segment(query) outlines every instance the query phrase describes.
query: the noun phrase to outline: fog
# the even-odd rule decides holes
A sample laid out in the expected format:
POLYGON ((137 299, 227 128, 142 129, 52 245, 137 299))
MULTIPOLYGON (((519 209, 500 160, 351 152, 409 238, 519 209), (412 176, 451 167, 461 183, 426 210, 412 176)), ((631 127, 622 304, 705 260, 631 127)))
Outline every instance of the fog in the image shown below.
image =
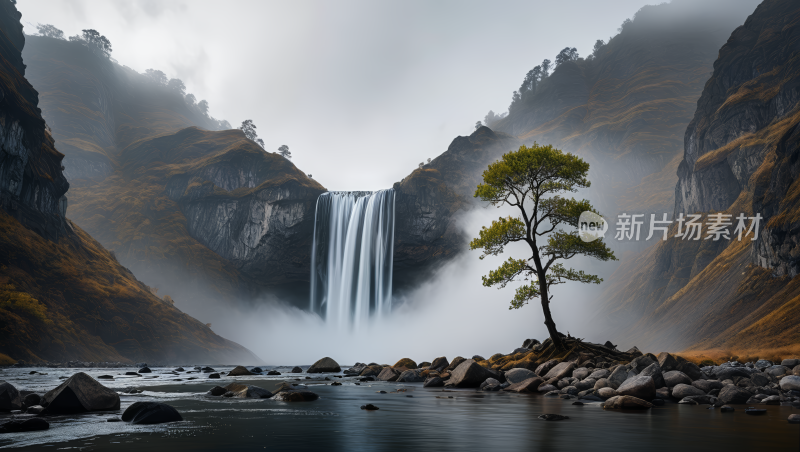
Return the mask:
POLYGON ((19 0, 18 5, 26 33, 36 33, 36 23, 53 24, 69 36, 92 27, 111 40, 115 60, 140 72, 152 67, 184 81, 188 91, 209 102, 211 115, 237 126, 243 119, 253 119, 269 151, 287 143, 296 165, 330 190, 374 190, 389 187, 407 175, 422 161, 442 153, 456 136, 469 134, 490 109, 498 113, 505 111, 528 70, 546 58, 552 59, 565 46, 576 47, 582 56, 588 55, 597 39, 608 39, 626 19, 651 0, 617 0, 609 3, 588 0, 479 2, 470 0, 381 2, 367 1, 167 1, 19 0))

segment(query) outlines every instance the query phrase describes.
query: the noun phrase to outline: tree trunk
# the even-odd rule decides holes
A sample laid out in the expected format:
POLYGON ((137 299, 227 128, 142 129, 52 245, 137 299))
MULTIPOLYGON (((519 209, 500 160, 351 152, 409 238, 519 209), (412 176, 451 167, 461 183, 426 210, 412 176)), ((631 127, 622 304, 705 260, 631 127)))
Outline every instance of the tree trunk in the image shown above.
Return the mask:
POLYGON ((546 283, 542 282, 546 279, 541 277, 539 278, 540 284, 541 302, 545 319, 544 323, 546 326, 551 339, 555 347, 560 350, 564 349, 563 342, 554 322, 551 313, 549 306, 549 298, 546 283))

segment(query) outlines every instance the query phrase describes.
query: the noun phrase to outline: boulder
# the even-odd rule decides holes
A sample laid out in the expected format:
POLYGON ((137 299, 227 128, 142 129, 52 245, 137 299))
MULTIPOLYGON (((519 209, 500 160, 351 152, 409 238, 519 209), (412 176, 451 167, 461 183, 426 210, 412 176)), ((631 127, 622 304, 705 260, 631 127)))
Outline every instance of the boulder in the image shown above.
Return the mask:
POLYGON ((477 362, 478 361, 485 361, 485 358, 479 355, 473 355, 473 357, 471 359, 477 362))
POLYGON ((543 378, 545 379, 554 378, 558 378, 560 379, 566 377, 571 376, 575 368, 575 364, 571 362, 563 362, 554 366, 543 378))
POLYGON ((691 362, 687 361, 679 364, 676 369, 682 372, 694 381, 699 379, 706 378, 698 366, 691 362))
POLYGON ((457 356, 454 360, 450 362, 449 366, 445 369, 451 371, 453 370, 466 360, 466 359, 460 356, 457 356))
POLYGON ((781 361, 781 365, 786 367, 793 368, 796 366, 800 365, 800 359, 794 358, 796 359, 785 359, 781 361))
POLYGON ((532 377, 517 383, 513 383, 504 389, 504 391, 514 392, 519 393, 532 393, 537 392, 539 388, 544 381, 541 377, 534 376, 532 377))
POLYGON ((608 380, 605 378, 601 378, 594 383, 593 389, 600 389, 606 387, 608 387, 608 380))
POLYGON ((658 355, 658 363, 663 373, 664 372, 668 372, 673 370, 677 370, 679 363, 675 357, 670 354, 666 352, 663 352, 658 355))
POLYGON ((409 358, 402 358, 391 367, 397 368, 401 368, 414 369, 418 368, 416 362, 409 358))
POLYGON ((648 409, 654 406, 652 404, 644 400, 632 396, 624 395, 622 396, 615 396, 610 398, 603 403, 603 409, 648 409))
POLYGON ((15 420, 1 424, 0 425, 0 433, 12 433, 36 431, 45 430, 49 429, 49 423, 43 419, 39 418, 33 418, 25 420, 15 420))
POLYGON ((582 380, 588 377, 591 373, 591 371, 585 367, 582 367, 575 369, 572 374, 572 377, 579 379, 577 380, 582 380))
POLYGON ((418 368, 422 369, 426 369, 430 367, 431 363, 426 361, 424 361, 418 364, 418 368))
POLYGON ((718 397, 717 405, 740 404, 746 403, 747 401, 752 395, 749 391, 743 388, 731 385, 727 385, 721 390, 718 397))
POLYGON ((521 368, 514 368, 516 369, 511 369, 505 372, 504 376, 507 381, 512 384, 519 383, 521 382, 537 376, 533 371, 527 369, 521 368))
POLYGON ((341 372, 341 368, 337 362, 329 357, 326 357, 319 360, 312 365, 307 371, 307 373, 324 373, 341 372))
POLYGON ((588 377, 588 378, 592 378, 596 380, 601 380, 599 379, 607 378, 611 373, 612 372, 607 369, 595 369, 588 377))
POLYGON ((41 402, 41 398, 42 397, 37 394, 33 393, 23 396, 25 397, 21 400, 23 401, 23 405, 26 406, 31 407, 29 406, 39 405, 41 402))
POLYGON ((227 374, 229 375, 227 376, 246 376, 255 375, 243 366, 237 366, 227 374))
POLYGON ((447 383, 447 386, 464 387, 477 387, 488 378, 492 378, 496 375, 479 365, 473 360, 466 360, 459 365, 451 372, 451 376, 447 383))
POLYGON ((282 391, 273 396, 272 399, 275 400, 287 402, 300 402, 313 401, 318 399, 319 397, 317 394, 309 391, 297 391, 291 390, 289 391, 282 391))
POLYGON ((767 374, 759 372, 760 373, 755 373, 751 375, 750 379, 754 386, 765 386, 771 383, 772 379, 767 374))
POLYGON ((214 387, 210 389, 207 393, 208 395, 215 396, 221 396, 227 392, 227 390, 219 386, 214 386, 214 387))
POLYGON ((628 379, 628 370, 626 366, 618 366, 611 374, 607 379, 607 385, 613 389, 616 389, 623 383, 628 379))
POLYGON ((148 367, 143 367, 138 370, 139 375, 140 374, 146 373, 150 373, 152 372, 150 368, 148 367))
MULTIPOLYGON (((493 378, 487 378, 484 382, 480 384, 479 388, 483 390, 487 387, 497 387, 498 390, 501 383, 497 380, 493 378)), ((495 390, 494 388, 490 390, 495 390)))
POLYGON ((34 415, 42 413, 44 411, 44 407, 40 405, 33 405, 26 408, 25 413, 28 414, 34 414, 34 415))
POLYGON ((219 373, 210 373, 208 376, 209 379, 217 379, 221 378, 219 373))
POLYGON ((707 393, 698 388, 688 384, 681 383, 675 386, 672 390, 671 396, 676 399, 682 399, 686 397, 697 396, 705 396, 707 393))
POLYGON ((640 376, 649 376, 653 378, 656 390, 657 389, 667 386, 663 376, 660 366, 657 362, 653 362, 653 363, 641 371, 640 376))
POLYGON ((656 390, 656 398, 663 399, 669 399, 671 394, 671 390, 667 387, 663 387, 656 390))
POLYGON ((653 360, 649 355, 644 355, 638 357, 631 361, 629 365, 630 365, 631 369, 635 370, 637 374, 639 373, 652 364, 656 363, 656 360, 653 360))
POLYGON ((434 376, 429 378, 424 381, 423 386, 424 387, 443 387, 444 385, 444 380, 438 376, 434 376))
POLYGON ((673 370, 663 374, 664 379, 667 387, 674 387, 681 384, 691 385, 692 379, 682 372, 677 370, 673 370))
POLYGON ((448 361, 446 357, 442 356, 437 358, 432 361, 429 367, 429 369, 441 371, 445 369, 449 366, 450 363, 448 361))
POLYGON ((270 376, 281 375, 281 373, 279 371, 275 370, 271 370, 267 372, 267 375, 270 376))
POLYGON ((542 384, 538 387, 537 391, 541 393, 546 393, 559 390, 559 389, 551 384, 542 384))
POLYGON ((391 367, 384 367, 382 371, 378 374, 377 379, 383 381, 396 381, 400 375, 400 372, 396 370, 391 367))
POLYGON ((296 366, 292 368, 291 373, 303 373, 302 367, 296 366))
POLYGON ((789 423, 794 424, 800 424, 800 414, 791 414, 787 419, 789 423))
POLYGON ((260 387, 252 385, 246 385, 238 383, 232 383, 222 388, 225 390, 234 393, 229 397, 244 398, 270 398, 273 394, 269 391, 260 387))
POLYGON ((709 395, 698 395, 694 396, 688 396, 682 399, 677 403, 681 404, 709 405, 713 405, 717 400, 717 398, 709 395))
POLYGON ((522 348, 528 349, 532 349, 534 346, 539 344, 540 342, 536 339, 527 339, 522 343, 522 348))
POLYGON ((656 394, 656 389, 654 379, 649 376, 636 376, 625 381, 618 387, 616 391, 618 395, 627 396, 632 396, 644 400, 651 400, 655 398, 656 394))
POLYGON ((120 397, 116 392, 104 386, 85 373, 79 372, 70 377, 56 388, 46 393, 42 399, 42 404, 46 406, 48 414, 63 414, 93 411, 120 410, 120 397))
POLYGON ((23 403, 23 401, 19 392, 12 384, 2 381, 0 384, 0 412, 6 412, 14 410, 21 410, 23 403))
POLYGON ((705 393, 708 393, 715 389, 722 390, 723 386, 721 382, 717 380, 697 380, 692 382, 692 386, 696 387, 705 393))
POLYGON ((155 402, 136 402, 128 407, 122 415, 122 421, 146 425, 182 421, 182 417, 174 407, 163 403, 155 402))
POLYGON ((422 377, 417 369, 411 369, 402 372, 399 376, 396 381, 399 382, 423 382, 426 378, 422 377))
POLYGON ((785 366, 779 365, 774 365, 764 370, 764 373, 776 377, 788 374, 791 374, 791 370, 785 366))
POLYGON ((737 376, 749 378, 751 373, 746 367, 719 367, 715 369, 715 375, 719 381, 728 379, 732 379, 737 376))
POLYGON ((559 364, 558 360, 553 359, 541 364, 536 368, 535 373, 540 376, 544 377, 552 368, 559 364))
POLYGON ((753 367, 759 370, 762 370, 773 365, 774 364, 770 361, 762 359, 759 360, 758 360, 754 363, 753 367))
POLYGON ((379 371, 376 371, 376 369, 372 367, 365 367, 358 375, 362 377, 371 376, 375 376, 379 375, 379 374, 382 369, 379 371))
POLYGON ((793 367, 793 372, 791 373, 795 376, 800 376, 800 365, 793 367))
POLYGON ((608 399, 612 397, 617 396, 616 390, 612 388, 608 387, 603 387, 605 388, 600 388, 597 392, 597 393, 600 397, 604 399, 608 399))
POLYGON ((786 391, 793 390, 800 391, 800 376, 791 375, 789 376, 785 376, 781 379, 779 383, 781 390, 786 391))

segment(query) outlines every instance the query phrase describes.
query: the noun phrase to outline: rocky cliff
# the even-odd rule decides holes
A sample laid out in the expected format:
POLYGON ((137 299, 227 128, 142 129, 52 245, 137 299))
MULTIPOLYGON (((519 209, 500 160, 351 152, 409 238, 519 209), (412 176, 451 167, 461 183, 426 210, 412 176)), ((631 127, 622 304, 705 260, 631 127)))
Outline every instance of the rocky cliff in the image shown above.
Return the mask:
POLYGON ((66 202, 62 196, 68 187, 61 165, 62 154, 57 152, 37 107, 38 95, 25 78, 21 55, 25 40, 14 3, 3 0, 0 5, 0 76, 3 80, 0 118, 3 134, 0 143, 0 186, 3 200, 0 212, 0 360, 16 359, 33 360, 139 361, 146 360, 165 362, 179 360, 195 360, 207 362, 256 361, 256 357, 246 349, 215 334, 205 325, 176 309, 168 298, 158 298, 110 253, 77 226, 65 219, 66 202))
POLYGON ((658 244, 639 257, 624 264, 611 279, 611 285, 605 295, 604 312, 619 320, 620 341, 646 338, 642 346, 675 349, 732 349, 777 348, 795 344, 800 332, 797 269, 798 177, 800 102, 800 6, 788 0, 766 0, 732 35, 721 49, 685 134, 683 159, 680 164, 675 192, 674 214, 722 212, 733 215, 764 216, 758 235, 729 241, 685 241, 673 238, 658 244))

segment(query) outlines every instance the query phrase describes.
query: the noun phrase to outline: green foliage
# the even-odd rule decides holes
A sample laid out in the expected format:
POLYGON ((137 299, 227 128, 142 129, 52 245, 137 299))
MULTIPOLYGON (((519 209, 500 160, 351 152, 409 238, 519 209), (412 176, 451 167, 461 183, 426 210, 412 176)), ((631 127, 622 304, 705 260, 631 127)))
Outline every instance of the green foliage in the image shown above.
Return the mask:
POLYGON ((495 256, 502 253, 506 245, 513 242, 527 242, 531 250, 530 257, 523 259, 510 258, 499 267, 483 277, 483 285, 504 287, 511 281, 532 281, 518 288, 509 309, 519 308, 534 298, 541 298, 544 304, 549 303, 548 291, 551 286, 569 281, 598 284, 603 281, 599 276, 587 274, 582 271, 564 267, 558 260, 567 260, 581 254, 604 261, 617 259, 601 239, 585 243, 575 231, 564 231, 561 226, 577 227, 580 214, 585 211, 597 212, 588 201, 564 197, 560 194, 591 186, 587 178, 589 166, 584 160, 548 145, 544 146, 535 143, 531 147, 523 146, 516 151, 507 153, 499 160, 491 164, 483 174, 483 183, 478 185, 474 196, 497 206, 502 205, 516 206, 520 212, 520 217, 497 218, 489 227, 482 227, 478 237, 471 241, 470 250, 482 249, 481 259, 489 255, 495 256))
POLYGON ((47 307, 27 293, 17 291, 14 285, 8 284, 0 284, 0 310, 10 311, 22 316, 34 318, 45 323, 52 323, 47 316, 47 307))

